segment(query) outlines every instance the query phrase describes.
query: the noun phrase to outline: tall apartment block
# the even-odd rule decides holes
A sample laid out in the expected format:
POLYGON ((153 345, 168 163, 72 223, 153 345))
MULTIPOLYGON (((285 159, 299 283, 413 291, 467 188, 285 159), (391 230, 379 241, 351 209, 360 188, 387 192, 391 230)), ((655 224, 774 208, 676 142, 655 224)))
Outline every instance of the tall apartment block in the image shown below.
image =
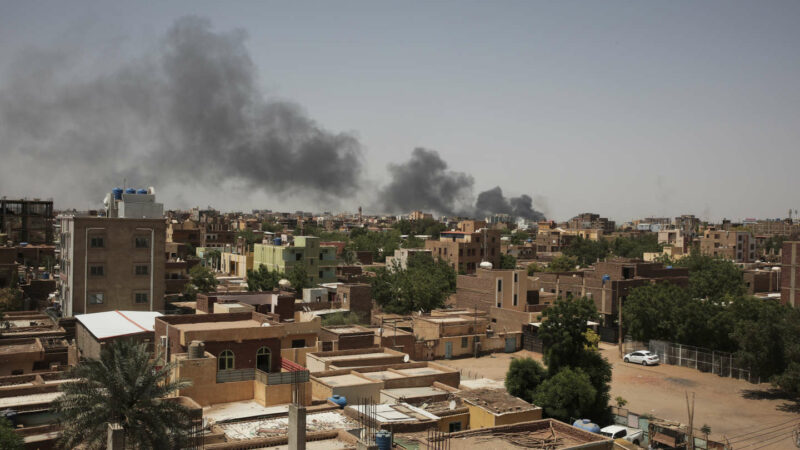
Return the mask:
POLYGON ((159 311, 164 309, 166 224, 163 218, 163 205, 155 202, 155 196, 152 190, 115 189, 105 199, 105 217, 60 215, 61 232, 60 291, 63 315, 68 317, 78 314, 118 310, 159 311))

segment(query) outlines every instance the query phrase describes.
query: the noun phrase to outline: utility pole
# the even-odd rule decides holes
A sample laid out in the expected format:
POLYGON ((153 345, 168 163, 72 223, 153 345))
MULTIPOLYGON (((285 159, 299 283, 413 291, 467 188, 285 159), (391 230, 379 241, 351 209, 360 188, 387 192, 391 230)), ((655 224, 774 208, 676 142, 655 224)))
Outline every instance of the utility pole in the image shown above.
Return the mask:
POLYGON ((685 392, 686 398, 687 410, 689 422, 688 423, 687 446, 687 450, 694 450, 693 424, 694 413, 695 397, 695 392, 692 393, 692 400, 690 408, 688 391, 685 392))
MULTIPOLYGON (((620 358, 623 358, 623 339, 622 316, 622 297, 618 295, 618 342, 619 354, 620 358)), ((602 287, 605 289, 605 286, 602 287)))

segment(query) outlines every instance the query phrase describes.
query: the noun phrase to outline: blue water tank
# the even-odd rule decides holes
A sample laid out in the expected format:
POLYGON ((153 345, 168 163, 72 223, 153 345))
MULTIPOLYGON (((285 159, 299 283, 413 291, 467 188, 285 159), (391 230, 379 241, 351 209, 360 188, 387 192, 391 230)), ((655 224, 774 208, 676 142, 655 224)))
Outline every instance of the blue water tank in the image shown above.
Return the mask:
POLYGON ((125 191, 126 194, 134 194, 136 193, 136 189, 132 188, 127 188, 125 191))
POLYGON ((671 269, 674 267, 670 265, 669 265, 665 267, 667 268, 665 269, 671 269))
POLYGON ((328 400, 334 403, 340 407, 340 408, 344 408, 347 404, 347 402, 346 397, 339 395, 334 395, 330 397, 329 396, 328 400))
POLYGON ((20 242, 19 245, 20 247, 24 247, 28 246, 28 242, 20 242))
POLYGON ((121 200, 123 189, 118 187, 116 187, 112 189, 112 194, 114 199, 117 200, 121 200))
POLYGON ((148 193, 147 189, 140 189, 135 193, 140 194, 146 194, 148 193))
POLYGON ((379 430, 375 436, 375 441, 377 446, 379 450, 391 450, 392 446, 392 436, 391 432, 384 430, 379 430))
POLYGON ((602 283, 605 284, 605 282, 610 281, 610 276, 608 274, 604 274, 602 277, 602 283))
POLYGON ((49 272, 45 271, 44 270, 41 274, 41 278, 45 280, 48 279, 49 279, 49 272))
POLYGON ((573 426, 590 432, 599 434, 601 429, 598 424, 592 423, 590 419, 581 419, 574 421, 573 426))
POLYGON ((278 237, 273 239, 273 245, 280 246, 282 243, 282 241, 280 237, 278 237))

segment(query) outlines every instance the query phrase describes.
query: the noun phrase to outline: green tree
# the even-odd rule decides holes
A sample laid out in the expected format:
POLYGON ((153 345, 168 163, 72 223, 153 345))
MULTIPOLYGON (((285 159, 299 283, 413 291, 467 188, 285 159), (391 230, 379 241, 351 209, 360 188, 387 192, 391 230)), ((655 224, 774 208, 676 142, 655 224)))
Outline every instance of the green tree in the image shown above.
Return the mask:
POLYGON ((517 260, 513 255, 500 254, 500 269, 515 269, 517 260))
POLYGON ((797 313, 792 311, 790 306, 782 305, 776 300, 762 300, 750 297, 738 299, 738 309, 745 309, 737 317, 732 335, 738 345, 737 358, 743 363, 750 368, 753 374, 765 379, 782 373, 788 364, 787 360, 786 317, 797 313))
POLYGON ((427 311, 444 306, 446 298, 455 291, 456 273, 445 261, 435 260, 426 254, 414 254, 409 257, 406 270, 396 266, 392 268, 380 267, 375 270, 375 276, 370 279, 373 297, 383 310, 390 313, 406 314, 415 311, 427 311))
POLYGON ((577 366, 581 363, 586 347, 589 343, 586 337, 587 321, 598 321, 599 317, 593 301, 585 297, 579 298, 568 297, 567 299, 557 299, 555 303, 543 311, 543 319, 538 333, 546 350, 545 361, 551 374, 556 373, 562 366, 577 366))
POLYGON ((528 276, 533 276, 535 272, 542 272, 546 270, 536 262, 528 264, 527 268, 527 272, 528 276))
POLYGON ((746 290, 741 271, 733 262, 693 252, 688 256, 676 261, 674 265, 689 268, 689 289, 693 298, 707 298, 714 301, 722 300, 728 297, 733 298, 743 296, 746 290))
POLYGON ((305 266, 301 264, 297 264, 285 275, 290 282, 293 289, 294 288, 296 292, 302 294, 303 289, 311 287, 311 282, 309 278, 308 272, 305 266))
POLYGON ((264 221, 261 225, 261 230, 265 232, 278 233, 283 233, 284 229, 283 225, 275 222, 268 221, 264 221))
POLYGON ((576 258, 564 255, 556 257, 550 262, 548 266, 547 271, 552 272, 565 272, 574 271, 579 264, 576 258))
POLYGON ((253 231, 249 229, 245 229, 238 232, 236 235, 237 238, 243 238, 246 244, 248 251, 252 251, 254 244, 260 240, 253 231))
POLYGON ((566 366, 553 376, 541 383, 534 396, 534 404, 543 408, 546 415, 568 423, 573 419, 590 417, 596 401, 597 393, 590 380, 588 375, 580 369, 572 369, 566 366))
POLYGON ((394 251, 400 247, 401 235, 400 231, 393 229, 372 232, 357 228, 351 231, 351 238, 354 250, 359 251, 369 251, 373 253, 373 259, 378 262, 384 262, 387 255, 393 255, 394 251), (355 230, 364 230, 357 232, 355 230))
POLYGON ((565 256, 573 257, 580 266, 585 267, 595 263, 598 260, 606 258, 610 250, 608 242, 604 239, 595 240, 587 239, 578 236, 562 251, 565 256))
POLYGON ((547 378, 547 371, 539 362, 531 358, 514 358, 511 362, 505 378, 505 386, 509 394, 523 399, 528 402, 533 402, 537 387, 547 378))
POLYGON ((221 264, 221 252, 215 249, 213 250, 208 250, 204 253, 203 257, 207 264, 214 268, 219 268, 221 264))
POLYGON ((196 292, 205 293, 214 292, 219 283, 210 269, 197 263, 189 272, 190 282, 186 285, 190 284, 198 291, 196 292))
POLYGON ((12 425, 5 417, 0 417, 0 449, 7 450, 21 450, 25 448, 24 444, 24 440, 22 436, 14 432, 12 425))
POLYGON ((362 318, 355 312, 350 311, 348 312, 338 312, 330 314, 323 316, 321 323, 322 326, 329 326, 348 325, 359 324, 363 323, 362 318))
POLYGON ((24 309, 24 292, 20 289, 16 287, 9 287, 7 288, 0 289, 0 317, 2 317, 2 313, 6 311, 18 311, 24 309))
POLYGON ((525 244, 530 237, 531 239, 531 235, 527 231, 521 230, 515 230, 510 236, 510 243, 514 245, 521 245, 525 244))
POLYGON ((628 237, 621 237, 614 239, 611 244, 611 250, 614 255, 627 258, 631 258, 642 259, 645 252, 656 252, 660 253, 663 249, 662 245, 658 243, 658 235, 655 233, 646 233, 638 236, 628 237))
POLYGON ((278 287, 278 284, 281 279, 286 278, 284 273, 277 271, 270 271, 263 265, 259 265, 258 270, 248 269, 247 272, 247 279, 248 291, 255 292, 270 291, 278 287))
POLYGON ((628 401, 622 397, 621 396, 617 396, 614 400, 616 403, 618 408, 623 408, 627 405, 628 401))
POLYGON ((188 386, 188 382, 170 380, 170 373, 175 363, 158 366, 144 344, 129 340, 116 340, 103 349, 100 360, 88 359, 68 371, 66 378, 79 380, 61 384, 63 395, 54 402, 54 410, 60 415, 63 431, 60 443, 63 448, 74 448, 82 444, 91 449, 105 448, 107 423, 119 423, 123 428, 127 446, 134 448, 181 448, 186 444, 191 421, 189 411, 178 403, 164 399, 178 390, 188 386))

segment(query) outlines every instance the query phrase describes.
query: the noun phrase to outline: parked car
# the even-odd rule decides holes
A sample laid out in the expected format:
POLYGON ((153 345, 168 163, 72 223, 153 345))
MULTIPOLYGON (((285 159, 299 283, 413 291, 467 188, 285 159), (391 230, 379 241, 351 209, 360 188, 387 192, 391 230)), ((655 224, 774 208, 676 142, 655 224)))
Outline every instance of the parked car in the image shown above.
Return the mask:
POLYGON ((658 355, 647 350, 642 350, 638 351, 635 351, 624 356, 623 361, 627 363, 636 363, 641 364, 645 366, 651 365, 655 365, 659 363, 659 359, 658 355))
POLYGON ((643 431, 638 429, 631 428, 619 425, 611 425, 601 429, 599 434, 614 439, 618 439, 622 438, 636 445, 640 445, 643 440, 643 431))

